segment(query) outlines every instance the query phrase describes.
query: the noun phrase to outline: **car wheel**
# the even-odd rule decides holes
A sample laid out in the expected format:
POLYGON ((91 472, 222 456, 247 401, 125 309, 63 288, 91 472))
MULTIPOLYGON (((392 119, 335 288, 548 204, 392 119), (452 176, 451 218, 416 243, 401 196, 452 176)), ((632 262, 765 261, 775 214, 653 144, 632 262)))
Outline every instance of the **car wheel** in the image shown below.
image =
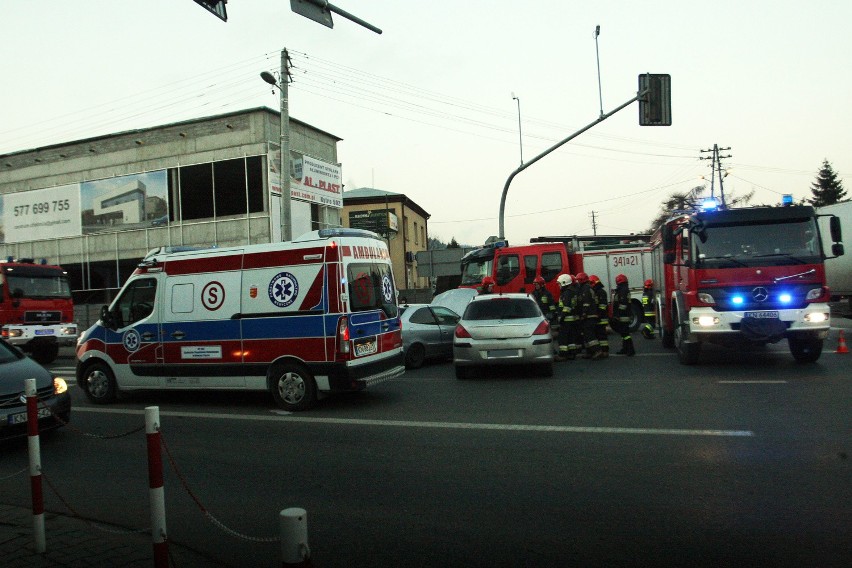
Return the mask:
POLYGON ((409 346, 408 350, 406 351, 405 362, 406 367, 410 369, 416 369, 421 367, 425 360, 425 349, 423 345, 418 343, 416 343, 409 346))
POLYGON ((44 365, 51 363, 57 358, 59 347, 57 344, 49 344, 47 345, 39 345, 33 348, 32 353, 32 359, 41 364, 44 365))
POLYGON ((117 392, 117 387, 114 375, 109 366, 101 362, 95 362, 87 367, 83 375, 82 386, 86 396, 93 404, 106 404, 115 400, 117 392))
POLYGON ((537 370, 537 375, 541 377, 545 377, 545 378, 553 376, 553 363, 546 363, 538 365, 537 370))
POLYGON ((270 390, 277 405, 285 410, 296 411, 307 410, 317 401, 317 390, 314 378, 303 366, 295 363, 286 363, 275 368, 271 376, 270 385, 270 390))

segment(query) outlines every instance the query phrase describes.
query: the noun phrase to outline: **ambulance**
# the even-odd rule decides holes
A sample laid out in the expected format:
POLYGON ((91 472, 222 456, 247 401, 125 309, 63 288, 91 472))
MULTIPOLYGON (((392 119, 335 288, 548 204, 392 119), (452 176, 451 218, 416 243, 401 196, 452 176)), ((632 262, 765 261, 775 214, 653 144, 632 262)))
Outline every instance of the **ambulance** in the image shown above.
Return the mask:
POLYGON ((311 232, 293 241, 228 248, 181 250, 165 247, 149 252, 110 305, 102 307, 100 320, 80 336, 77 349, 76 380, 90 401, 100 404, 112 402, 120 391, 151 390, 268 390, 279 407, 292 411, 307 410, 321 397, 334 392, 357 391, 404 373, 400 320, 390 258, 386 243, 372 231, 338 228, 311 232))

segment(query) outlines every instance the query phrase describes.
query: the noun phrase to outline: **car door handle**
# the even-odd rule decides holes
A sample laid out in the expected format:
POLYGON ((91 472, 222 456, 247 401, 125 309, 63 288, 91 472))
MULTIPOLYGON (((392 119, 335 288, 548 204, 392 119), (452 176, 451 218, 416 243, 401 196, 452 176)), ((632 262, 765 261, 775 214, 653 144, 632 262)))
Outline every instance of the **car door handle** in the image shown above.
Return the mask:
POLYGON ((146 332, 141 334, 141 338, 146 341, 150 341, 154 338, 154 334, 149 332, 146 332))
POLYGON ((184 332, 180 331, 176 331, 171 334, 172 338, 178 339, 182 339, 184 338, 186 334, 184 332))

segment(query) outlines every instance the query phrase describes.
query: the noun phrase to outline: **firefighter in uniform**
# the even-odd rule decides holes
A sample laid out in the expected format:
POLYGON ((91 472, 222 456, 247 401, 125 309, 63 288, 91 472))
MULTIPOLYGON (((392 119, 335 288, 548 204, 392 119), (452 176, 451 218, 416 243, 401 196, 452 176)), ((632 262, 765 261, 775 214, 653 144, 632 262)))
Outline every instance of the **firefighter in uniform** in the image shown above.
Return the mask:
POLYGON ((560 274, 557 279, 561 290, 557 314, 560 325, 558 338, 559 352, 555 360, 558 361, 575 360, 581 343, 580 336, 578 308, 577 300, 578 296, 578 288, 575 280, 570 274, 560 274))
POLYGON ((631 356, 635 355, 635 350, 630 333, 630 292, 627 278, 623 273, 616 276, 615 281, 617 285, 613 300, 613 317, 617 322, 617 332, 621 334, 622 340, 622 348, 616 354, 631 356))
POLYGON ((591 288, 588 275, 583 272, 576 274, 576 279, 579 286, 578 293, 578 308, 580 319, 583 338, 586 350, 584 358, 595 359, 599 359, 604 356, 600 346, 599 341, 596 336, 596 330, 599 317, 598 316, 597 300, 591 288))
POLYGON ((482 279, 481 285, 478 289, 479 296, 480 295, 492 294, 495 283, 494 279, 489 276, 487 276, 482 279))
POLYGON ((607 329, 609 322, 609 303, 607 293, 599 277, 592 274, 589 278, 589 283, 597 303, 598 319, 595 330, 595 336, 599 343, 600 348, 604 358, 608 357, 609 353, 609 347, 607 329))
POLYGON ((644 316, 644 324, 641 334, 647 339, 655 339, 655 329, 656 309, 653 285, 653 280, 647 279, 644 283, 642 301, 644 316))
POLYGON ((545 318, 552 324, 556 319, 556 312, 557 314, 556 304, 552 295, 545 287, 545 281, 543 277, 537 276, 534 280, 534 289, 531 295, 535 300, 545 318))

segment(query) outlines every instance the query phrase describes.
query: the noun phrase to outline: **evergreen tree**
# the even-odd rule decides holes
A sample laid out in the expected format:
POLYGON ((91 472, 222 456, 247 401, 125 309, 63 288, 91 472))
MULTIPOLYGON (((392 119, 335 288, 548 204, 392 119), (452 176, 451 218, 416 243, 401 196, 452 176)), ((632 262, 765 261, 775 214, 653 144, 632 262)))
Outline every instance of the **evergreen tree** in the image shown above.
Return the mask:
POLYGON ((815 207, 820 207, 834 204, 844 199, 846 193, 838 176, 827 159, 825 159, 819 171, 815 182, 811 184, 811 191, 814 197, 808 201, 815 207))
POLYGON ((460 248, 460 246, 453 236, 451 239, 451 241, 447 246, 447 248, 460 248))

